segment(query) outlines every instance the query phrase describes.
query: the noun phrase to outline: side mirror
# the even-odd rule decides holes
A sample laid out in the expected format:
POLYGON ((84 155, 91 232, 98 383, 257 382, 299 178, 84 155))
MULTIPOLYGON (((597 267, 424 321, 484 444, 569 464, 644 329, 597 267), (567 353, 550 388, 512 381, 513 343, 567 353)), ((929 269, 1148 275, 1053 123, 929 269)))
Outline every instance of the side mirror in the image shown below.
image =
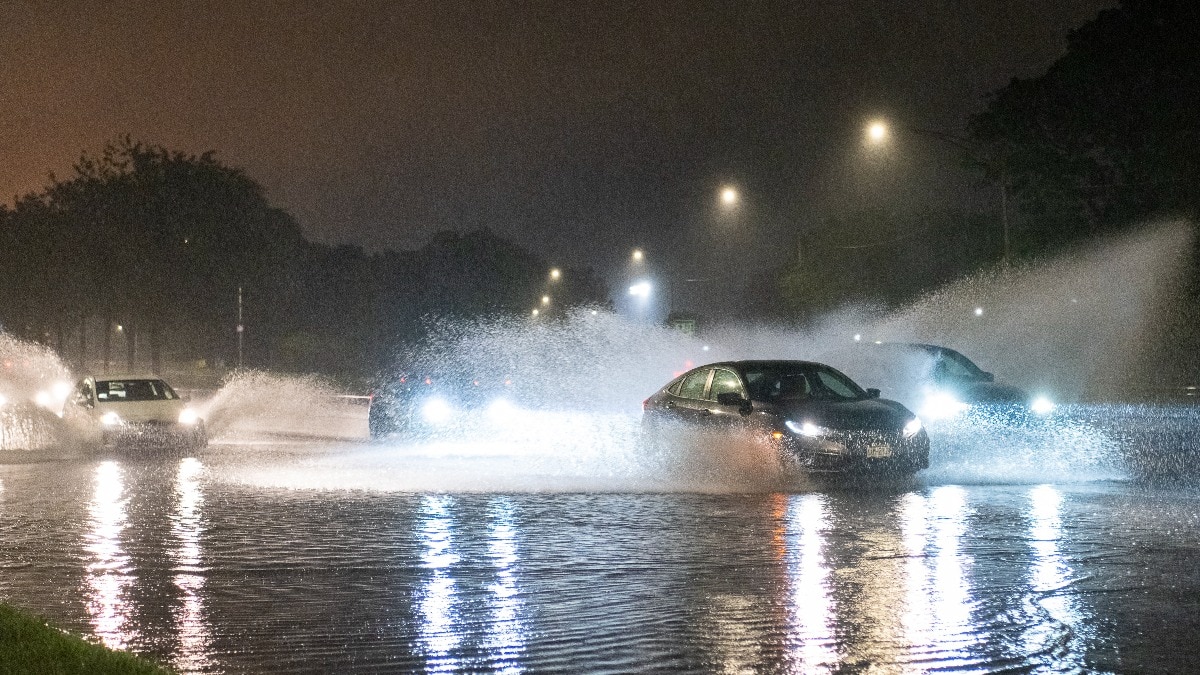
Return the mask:
POLYGON ((738 393, 734 392, 725 392, 717 395, 717 401, 720 405, 729 406, 738 406, 749 402, 738 393))
POLYGON ((868 398, 873 399, 879 398, 881 394, 880 389, 876 388, 867 388, 866 391, 868 398))
POLYGON ((750 400, 744 398, 741 394, 734 392, 725 392, 717 395, 717 404, 724 406, 737 406, 741 414, 745 415, 751 412, 753 408, 750 400))

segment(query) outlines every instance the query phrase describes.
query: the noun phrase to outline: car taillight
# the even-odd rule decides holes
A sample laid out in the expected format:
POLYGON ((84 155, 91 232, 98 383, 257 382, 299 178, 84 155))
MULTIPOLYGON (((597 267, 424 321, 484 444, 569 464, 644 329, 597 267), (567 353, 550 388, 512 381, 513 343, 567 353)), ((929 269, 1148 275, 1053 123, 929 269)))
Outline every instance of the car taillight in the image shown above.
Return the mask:
POLYGON ((642 404, 642 407, 644 411, 649 409, 650 405, 651 399, 647 398, 649 399, 644 400, 642 404))

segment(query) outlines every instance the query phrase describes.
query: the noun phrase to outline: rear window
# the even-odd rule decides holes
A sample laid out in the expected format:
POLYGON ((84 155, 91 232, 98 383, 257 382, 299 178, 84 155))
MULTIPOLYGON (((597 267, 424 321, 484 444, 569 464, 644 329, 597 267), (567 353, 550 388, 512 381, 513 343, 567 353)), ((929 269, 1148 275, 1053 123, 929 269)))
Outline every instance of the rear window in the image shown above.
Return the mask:
POLYGON ((96 396, 98 401, 106 402, 123 401, 137 401, 170 400, 178 398, 174 391, 162 380, 116 380, 112 381, 96 381, 96 396))

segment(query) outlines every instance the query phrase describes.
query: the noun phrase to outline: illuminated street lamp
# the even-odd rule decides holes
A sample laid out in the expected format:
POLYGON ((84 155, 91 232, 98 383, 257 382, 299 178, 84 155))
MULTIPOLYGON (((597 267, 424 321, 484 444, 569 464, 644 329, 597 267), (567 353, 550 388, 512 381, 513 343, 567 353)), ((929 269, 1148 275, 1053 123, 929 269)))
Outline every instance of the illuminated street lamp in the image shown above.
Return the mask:
POLYGON ((532 317, 536 317, 538 316, 540 312, 538 308, 534 308, 531 313, 532 317))
POLYGON ((875 143, 882 143, 887 139, 888 133, 887 125, 881 121, 875 121, 870 123, 867 129, 867 136, 870 142, 875 143))
POLYGON ((640 249, 633 249, 631 257, 633 262, 640 263, 644 261, 644 252, 640 249))
POLYGON ((727 208, 731 208, 737 204, 739 200, 739 193, 733 186, 725 186, 720 193, 720 201, 723 206, 727 208))
POLYGON ((543 295, 541 299, 541 302, 543 306, 551 304, 550 303, 551 299, 549 295, 543 295))
MULTIPOLYGON (((909 127, 905 129, 913 133, 932 137, 947 143, 964 153, 977 165, 994 174, 996 183, 999 188, 1002 234, 1003 240, 1003 263, 1009 264, 1011 256, 1010 229, 1008 215, 1008 181, 1006 169, 1002 163, 989 160, 980 156, 977 149, 967 139, 942 131, 909 127)), ((885 122, 878 120, 869 123, 866 129, 866 136, 871 145, 881 146, 889 140, 889 129, 885 122)))
POLYGON ((629 295, 643 299, 649 298, 652 290, 651 284, 647 281, 640 281, 630 286, 628 291, 629 295))
POLYGON ((556 281, 560 280, 561 276, 561 270, 557 268, 551 268, 549 275, 551 281, 556 281))

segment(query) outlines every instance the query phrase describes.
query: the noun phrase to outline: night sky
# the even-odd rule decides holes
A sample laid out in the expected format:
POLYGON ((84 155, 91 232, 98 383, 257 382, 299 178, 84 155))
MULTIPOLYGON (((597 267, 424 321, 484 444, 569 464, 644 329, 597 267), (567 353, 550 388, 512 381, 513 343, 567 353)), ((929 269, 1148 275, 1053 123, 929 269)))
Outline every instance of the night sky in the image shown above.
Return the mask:
POLYGON ((0 2, 0 193, 6 197, 43 187, 50 171, 66 174, 79 154, 124 135, 190 152, 212 151, 266 185, 271 202, 292 212, 310 239, 378 248, 419 248, 435 230, 488 227, 558 264, 615 268, 634 246, 643 246, 657 263, 691 274, 699 246, 712 246, 742 259, 776 263, 792 250, 796 233, 849 204, 884 203, 987 208, 987 199, 945 150, 928 141, 896 140, 904 155, 884 172, 864 167, 860 132, 866 120, 883 114, 897 123, 956 132, 991 92, 1015 76, 1036 76, 1064 52, 1066 33, 1115 3, 1096 0, 942 0, 815 2, 395 2, 0 2), (738 186, 745 200, 734 215, 718 210, 716 192, 726 182, 738 186))

